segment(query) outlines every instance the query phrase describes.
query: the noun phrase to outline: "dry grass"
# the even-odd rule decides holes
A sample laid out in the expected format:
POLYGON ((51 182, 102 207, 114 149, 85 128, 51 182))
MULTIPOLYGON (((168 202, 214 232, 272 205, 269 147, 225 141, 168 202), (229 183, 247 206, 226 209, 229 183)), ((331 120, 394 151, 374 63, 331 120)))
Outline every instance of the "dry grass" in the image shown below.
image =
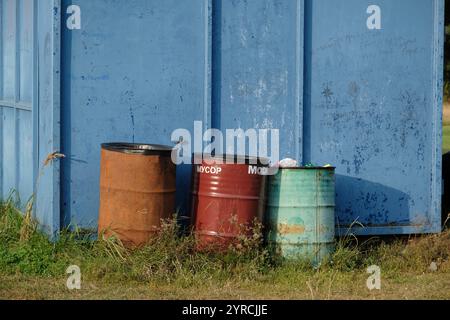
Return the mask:
POLYGON ((448 104, 444 104, 443 111, 443 122, 445 126, 446 126, 450 125, 450 104, 446 103, 448 104))
POLYGON ((0 299, 450 299, 450 230, 441 234, 403 239, 375 239, 357 243, 348 239, 342 239, 337 244, 337 251, 330 260, 315 268, 305 261, 285 261, 270 255, 261 245, 261 237, 245 238, 238 250, 232 249, 222 254, 199 253, 194 250, 195 242, 192 237, 176 238, 177 228, 172 222, 166 223, 160 235, 145 247, 137 250, 127 250, 115 239, 92 241, 78 233, 63 233, 57 242, 53 243, 33 228, 33 223, 25 219, 10 202, 0 207, 0 299), (79 265, 82 273, 82 290, 69 291, 66 287, 66 267, 74 264, 79 265), (366 268, 374 264, 381 268, 382 286, 381 291, 369 291, 366 286, 367 277, 366 268), (429 270, 431 263, 436 263, 437 271, 429 270))
POLYGON ((156 284, 152 282, 135 282, 127 281, 107 282, 83 278, 81 290, 70 291, 65 286, 66 278, 40 278, 17 275, 4 276, 0 274, 0 299, 34 299, 38 300, 53 299, 114 299, 187 300, 196 299, 200 300, 209 299, 217 300, 224 299, 277 299, 299 300, 320 299, 324 300, 333 299, 355 300, 386 299, 439 299, 446 300, 450 299, 450 277, 448 272, 426 273, 407 273, 395 277, 382 275, 382 286, 380 291, 369 291, 365 286, 367 276, 363 271, 351 273, 338 273, 328 272, 315 275, 300 273, 292 276, 291 280, 283 279, 269 279, 251 282, 243 282, 232 280, 222 283, 207 282, 185 288, 167 284, 156 284))

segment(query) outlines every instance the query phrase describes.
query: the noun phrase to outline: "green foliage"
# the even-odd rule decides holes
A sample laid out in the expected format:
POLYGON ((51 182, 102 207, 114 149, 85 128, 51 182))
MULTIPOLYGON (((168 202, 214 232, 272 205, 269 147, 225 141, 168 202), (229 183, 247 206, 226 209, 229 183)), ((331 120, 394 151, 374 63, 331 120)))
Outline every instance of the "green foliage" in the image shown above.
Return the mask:
POLYGON ((50 241, 43 233, 39 232, 34 222, 29 221, 26 214, 16 209, 16 204, 11 200, 0 206, 0 273, 42 276, 62 276, 69 265, 77 264, 81 267, 84 274, 95 279, 110 280, 123 279, 133 281, 160 281, 168 283, 176 282, 182 286, 191 285, 199 281, 207 281, 213 279, 225 279, 231 275, 245 279, 253 279, 264 269, 267 253, 262 246, 262 227, 255 227, 253 236, 240 238, 237 244, 222 252, 218 253, 197 251, 194 236, 179 237, 180 231, 175 221, 163 222, 160 233, 144 247, 132 250, 126 249, 120 241, 113 237, 105 238, 101 234, 98 240, 92 240, 95 235, 83 233, 79 230, 71 231, 63 231, 55 242, 50 241), (24 237, 24 230, 28 231, 24 237))

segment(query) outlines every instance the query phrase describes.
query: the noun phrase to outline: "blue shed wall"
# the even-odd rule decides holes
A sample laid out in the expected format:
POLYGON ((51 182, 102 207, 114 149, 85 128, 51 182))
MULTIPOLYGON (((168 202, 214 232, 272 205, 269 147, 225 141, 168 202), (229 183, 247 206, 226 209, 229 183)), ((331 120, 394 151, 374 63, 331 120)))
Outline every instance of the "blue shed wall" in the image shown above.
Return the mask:
MULTIPOLYGON (((62 201, 61 205, 65 226, 70 224, 86 227, 96 227, 99 203, 100 143, 122 141, 173 145, 170 140, 173 129, 184 128, 193 131, 194 121, 203 121, 205 128, 210 123, 210 2, 206 0, 181 1, 169 0, 94 1, 90 0, 68 1, 63 0, 62 5, 63 14, 73 2, 81 8, 81 29, 69 30, 63 23, 62 44, 62 83, 61 88, 62 152, 67 156, 62 162, 62 201)), ((189 171, 182 167, 178 171, 178 207, 185 208, 188 202, 191 175, 189 171)))
POLYGON ((327 0, 257 1, 222 1, 215 2, 216 22, 213 56, 213 94, 213 111, 218 110, 217 126, 221 128, 280 128, 281 158, 293 157, 305 163, 323 165, 331 163, 337 167, 337 224, 341 233, 352 231, 359 234, 419 233, 440 231, 441 137, 442 115, 442 59, 444 10, 443 1, 402 0, 398 1, 327 0), (377 5, 380 12, 380 29, 371 28, 372 5, 377 5), (361 229, 355 221, 366 226, 361 229))
MULTIPOLYGON (((440 231, 442 80, 444 1, 400 0, 396 1, 378 0, 376 4, 381 9, 381 29, 368 30, 367 20, 371 14, 367 10, 372 1, 358 0, 335 1, 327 0, 205 0, 177 1, 135 0, 127 1, 99 0, 0 0, 0 197, 5 198, 12 189, 19 190, 23 200, 30 195, 37 180, 36 215, 46 231, 53 234, 63 226, 74 225, 95 229, 97 220, 100 143, 110 141, 122 141, 169 144, 173 129, 185 128, 193 132, 193 121, 203 121, 204 126, 225 129, 280 129, 281 156, 319 164, 330 163, 337 166, 337 222, 343 232, 356 220, 367 226, 352 230, 360 234, 380 234, 436 232, 440 231), (66 10, 72 5, 80 7, 80 29, 68 28, 67 21, 73 13, 66 10), (42 166, 48 155, 58 150, 67 157, 42 166)), ((186 213, 190 195, 190 167, 179 167, 177 205, 186 213)))
POLYGON ((354 227, 354 232, 365 234, 440 232, 442 94, 442 58, 444 9, 442 1, 402 0, 395 1, 381 0, 376 2, 381 11, 381 29, 369 30, 366 24, 369 14, 364 14, 373 1, 349 0, 343 1, 321 0, 307 0, 305 14, 307 18, 305 29, 305 59, 304 156, 306 162, 331 163, 337 166, 337 223, 345 233, 356 220, 367 228, 354 227))
POLYGON ((34 42, 35 36, 34 32, 35 10, 33 0, 1 0, 0 5, 0 197, 7 198, 15 191, 20 195, 22 204, 26 204, 33 192, 33 177, 34 173, 33 150, 33 133, 34 71, 34 42))
MULTIPOLYGON (((230 129, 280 129, 280 152, 282 156, 302 160, 302 139, 303 117, 302 113, 303 93, 303 68, 304 4, 303 0, 280 1, 269 0, 251 1, 233 1, 222 0, 214 2, 215 21, 216 27, 214 29, 213 46, 213 106, 215 126, 223 130, 230 129)), ((226 150, 232 153, 236 150, 226 150)))
POLYGON ((38 110, 34 117, 35 150, 36 182, 36 194, 35 209, 36 217, 45 231, 54 236, 61 228, 61 212, 60 208, 61 182, 60 160, 48 161, 50 155, 61 150, 61 118, 60 114, 61 64, 60 58, 61 36, 61 0, 34 0, 37 12, 37 21, 36 26, 37 42, 35 82, 37 86, 34 108, 38 110))

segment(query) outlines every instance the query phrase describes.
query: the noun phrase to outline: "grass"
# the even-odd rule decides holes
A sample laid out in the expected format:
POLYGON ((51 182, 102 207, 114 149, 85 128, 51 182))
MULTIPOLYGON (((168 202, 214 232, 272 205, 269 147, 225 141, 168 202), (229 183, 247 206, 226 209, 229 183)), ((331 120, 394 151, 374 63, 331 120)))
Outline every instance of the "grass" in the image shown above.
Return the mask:
POLYGON ((448 104, 444 104, 443 113, 443 153, 445 153, 450 152, 450 107, 448 104))
POLYGON ((443 152, 444 154, 448 152, 450 152, 450 125, 448 125, 443 127, 443 152))
MULTIPOLYGON (((254 237, 242 240, 239 246, 220 254, 196 252, 194 237, 179 237, 175 222, 164 222, 161 233, 145 247, 128 251, 117 239, 106 239, 92 240, 92 235, 83 233, 79 230, 59 233, 57 241, 53 242, 37 230, 37 225, 31 218, 31 206, 26 207, 24 212, 20 212, 12 199, 0 205, 0 299, 450 299, 450 231, 446 230, 442 234, 393 239, 374 238, 362 243, 350 237, 338 241, 334 255, 319 267, 314 269, 307 261, 285 261, 273 255, 262 246, 260 233, 255 233, 254 237), (366 286, 367 267, 374 264, 380 266, 382 275, 382 290, 369 291, 366 286), (67 277, 66 270, 71 264, 80 266, 82 274, 82 290, 68 290, 66 286, 67 277), (429 270, 432 262, 437 263, 437 271, 429 270)), ((450 106, 444 106, 443 152, 450 152, 450 106)))
POLYGON ((159 235, 145 247, 133 250, 125 249, 117 239, 106 239, 92 240, 91 236, 78 231, 61 233, 55 243, 37 230, 37 226, 27 214, 19 211, 13 201, 0 205, 0 299, 375 299, 450 299, 450 232, 422 237, 382 240, 376 238, 360 243, 350 237, 338 241, 336 253, 319 267, 313 268, 306 260, 285 261, 272 254, 262 246, 261 232, 255 232, 254 237, 242 238, 239 244, 220 254, 196 252, 194 237, 179 237, 176 225, 172 221, 165 222, 159 235), (366 268, 374 264, 380 266, 382 273, 382 289, 378 291, 369 291, 366 286, 367 277, 366 268), (67 277, 66 270, 71 264, 80 266, 82 274, 82 290, 68 290, 66 286, 67 277), (436 272, 430 271, 429 266, 434 261, 438 267, 436 272))

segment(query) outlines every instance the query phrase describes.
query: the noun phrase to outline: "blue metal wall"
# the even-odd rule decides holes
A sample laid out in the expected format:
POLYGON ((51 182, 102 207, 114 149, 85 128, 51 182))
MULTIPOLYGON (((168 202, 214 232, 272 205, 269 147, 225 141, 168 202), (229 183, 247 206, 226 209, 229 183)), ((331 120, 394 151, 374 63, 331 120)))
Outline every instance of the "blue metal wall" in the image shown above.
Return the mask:
POLYGON ((443 18, 444 12, 443 1, 403 0, 398 1, 332 0, 281 0, 239 1, 214 1, 213 40, 213 112, 216 127, 223 128, 280 128, 281 157, 293 157, 303 162, 321 165, 330 163, 337 166, 337 224, 341 233, 345 233, 353 225, 353 232, 360 234, 380 234, 436 232, 440 231, 441 134, 443 18), (366 226, 361 229, 355 221, 366 226))
POLYGON ((33 0, 0 0, 0 7, 0 197, 7 198, 14 190, 21 196, 21 203, 25 204, 29 199, 33 191, 34 162, 33 151, 33 122, 32 118, 34 97, 34 54, 35 50, 34 45, 35 33, 34 35, 35 10, 33 0))
POLYGON ((289 157, 301 160, 302 155, 301 144, 302 133, 303 67, 303 0, 278 1, 270 0, 248 1, 238 1, 220 0, 214 1, 213 50, 213 106, 215 126, 223 130, 230 129, 279 129, 281 142, 280 151, 283 157, 289 157))
MULTIPOLYGON (((62 209, 65 225, 72 224, 84 227, 96 226, 98 216, 99 188, 100 143, 118 141, 145 143, 172 144, 170 140, 173 129, 184 128, 193 131, 194 120, 203 121, 206 127, 210 122, 210 6, 209 0, 195 0, 187 1, 171 0, 161 1, 157 0, 103 1, 80 0, 62 2, 63 21, 62 44, 61 106, 62 120, 62 151, 67 157, 62 162, 62 209), (70 17, 64 14, 72 3, 81 8, 81 29, 68 29, 64 20, 70 17)), ((185 207, 189 196, 190 174, 181 168, 178 173, 179 206, 185 207)))
POLYGON ((33 118, 34 122, 35 144, 35 163, 38 171, 35 175, 38 182, 35 192, 35 209, 36 217, 40 223, 43 230, 54 236, 60 229, 61 223, 60 197, 61 193, 61 178, 60 161, 47 161, 50 155, 61 150, 60 136, 61 130, 61 106, 60 102, 61 84, 61 62, 60 58, 61 36, 61 0, 34 0, 37 12, 36 17, 36 57, 37 63, 35 79, 37 95, 33 107, 36 111, 33 118))
MULTIPOLYGON (((5 197, 11 189, 18 189, 23 198, 31 194, 34 180, 39 176, 36 210, 37 217, 48 232, 53 233, 63 226, 95 227, 97 222, 100 143, 107 141, 128 141, 170 144, 170 135, 174 129, 185 128, 193 131, 194 120, 203 121, 204 126, 225 129, 280 129, 281 156, 319 164, 330 163, 337 166, 337 221, 344 231, 355 221, 363 223, 367 228, 355 228, 356 233, 370 234, 438 232, 440 227, 441 107, 443 28, 444 0, 380 0, 376 2, 363 0, 202 0, 180 1, 133 0, 127 1, 93 0, 1 0, 0 33, 0 195, 5 197), (54 151, 62 151, 67 157, 41 167, 47 156, 54 151), (379 12, 380 25, 374 24, 374 4, 379 12)), ((189 167, 180 167, 178 183, 178 206, 187 208, 190 182, 189 167)))
POLYGON ((366 228, 355 228, 355 232, 364 234, 440 232, 441 157, 442 103, 441 97, 442 77, 443 20, 444 16, 443 1, 403 0, 392 1, 388 0, 370 1, 354 0, 336 1, 328 0, 307 0, 305 7, 305 54, 304 149, 304 160, 321 164, 332 163, 338 167, 336 182, 338 223, 344 233, 355 220, 361 222, 366 228), (372 12, 366 10, 373 4, 379 5, 381 29, 369 29, 367 24, 372 12))

